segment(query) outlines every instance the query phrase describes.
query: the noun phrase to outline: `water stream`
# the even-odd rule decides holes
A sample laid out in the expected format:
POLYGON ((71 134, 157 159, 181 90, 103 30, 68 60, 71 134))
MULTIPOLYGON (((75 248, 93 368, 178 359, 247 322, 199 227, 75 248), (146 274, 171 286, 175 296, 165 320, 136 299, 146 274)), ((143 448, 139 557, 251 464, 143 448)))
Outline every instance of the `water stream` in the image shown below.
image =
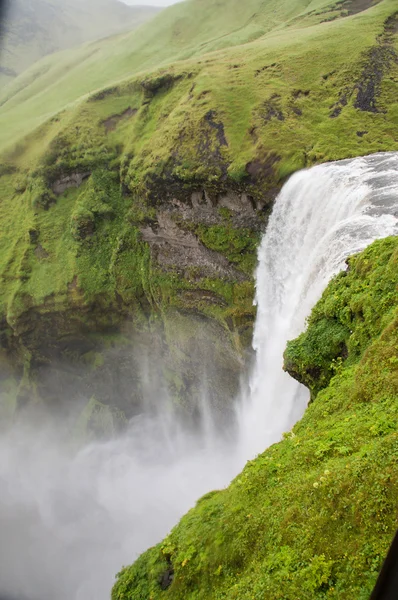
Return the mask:
POLYGON ((256 359, 248 388, 236 402, 238 422, 237 438, 229 445, 209 423, 204 436, 194 436, 159 410, 159 414, 133 419, 126 435, 106 443, 92 443, 73 455, 61 443, 57 431, 20 425, 0 438, 0 598, 23 600, 108 600, 115 574, 123 564, 130 564, 147 547, 159 541, 204 492, 227 485, 248 460, 277 440, 301 417, 309 398, 306 390, 282 371, 282 357, 286 342, 303 330, 306 318, 331 277, 343 268, 347 257, 365 247, 375 239, 398 233, 398 153, 391 153, 323 165, 295 174, 284 187, 278 198, 259 252, 256 299, 258 310, 254 339, 256 359))

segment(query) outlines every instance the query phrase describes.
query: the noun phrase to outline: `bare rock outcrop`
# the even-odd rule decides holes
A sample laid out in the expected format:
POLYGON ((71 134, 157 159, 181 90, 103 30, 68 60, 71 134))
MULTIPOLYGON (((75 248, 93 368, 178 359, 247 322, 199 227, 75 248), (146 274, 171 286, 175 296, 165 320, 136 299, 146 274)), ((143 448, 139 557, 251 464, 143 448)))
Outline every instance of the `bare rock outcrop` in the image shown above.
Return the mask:
POLYGON ((165 211, 158 212, 157 226, 148 226, 141 229, 142 239, 150 245, 152 255, 158 264, 167 269, 172 268, 189 276, 186 270, 196 269, 198 276, 220 277, 237 280, 244 279, 244 275, 234 268, 222 254, 208 249, 204 246, 192 232, 182 229, 173 219, 171 214, 165 211))
POLYGON ((90 176, 90 172, 84 172, 82 173, 73 173, 69 175, 62 177, 55 181, 52 187, 52 191, 57 195, 63 194, 67 189, 72 188, 79 188, 86 179, 90 176))

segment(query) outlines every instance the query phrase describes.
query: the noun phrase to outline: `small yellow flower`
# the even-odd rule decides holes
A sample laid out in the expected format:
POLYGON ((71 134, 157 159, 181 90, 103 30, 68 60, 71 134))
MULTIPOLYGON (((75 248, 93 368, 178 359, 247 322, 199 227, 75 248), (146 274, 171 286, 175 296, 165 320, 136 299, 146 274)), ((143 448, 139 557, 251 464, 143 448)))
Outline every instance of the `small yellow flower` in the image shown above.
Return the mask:
POLYGON ((319 484, 320 483, 317 482, 313 483, 313 487, 316 488, 320 487, 319 486, 319 484))
POLYGON ((330 471, 329 470, 325 470, 324 472, 324 476, 325 474, 326 476, 330 474, 330 471))

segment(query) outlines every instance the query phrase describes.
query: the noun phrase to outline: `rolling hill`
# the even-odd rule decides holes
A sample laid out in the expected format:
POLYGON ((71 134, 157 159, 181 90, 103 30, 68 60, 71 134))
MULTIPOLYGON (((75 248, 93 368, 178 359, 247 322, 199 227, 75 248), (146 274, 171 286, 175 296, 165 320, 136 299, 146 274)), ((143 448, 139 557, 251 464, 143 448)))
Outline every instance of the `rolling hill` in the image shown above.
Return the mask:
POLYGON ((9 3, 0 50, 0 85, 4 85, 45 55, 89 41, 105 37, 121 31, 132 30, 151 18, 160 10, 155 7, 136 6, 130 7, 117 0, 87 0, 83 3, 76 0, 36 0, 28 3, 23 0, 14 0, 9 3))

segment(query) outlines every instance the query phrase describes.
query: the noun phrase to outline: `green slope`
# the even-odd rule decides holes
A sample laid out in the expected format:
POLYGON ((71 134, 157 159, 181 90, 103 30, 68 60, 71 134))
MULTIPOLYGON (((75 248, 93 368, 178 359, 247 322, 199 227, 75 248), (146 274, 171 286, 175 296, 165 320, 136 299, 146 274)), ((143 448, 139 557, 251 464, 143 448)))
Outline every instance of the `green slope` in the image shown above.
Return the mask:
POLYGON ((28 3, 23 0, 13 0, 9 5, 0 50, 0 83, 2 87, 43 56, 67 48, 79 45, 86 41, 102 38, 122 31, 134 29, 154 16, 160 10, 154 7, 129 7, 117 0, 86 0, 82 2, 75 0, 36 0, 28 3))
MULTIPOLYGON (((295 39, 303 44, 312 44, 314 36, 328 35, 327 23, 318 31, 312 31, 308 26, 349 13, 350 0, 338 3, 327 0, 282 0, 253 0, 243 3, 236 0, 225 0, 215 4, 209 0, 190 0, 163 11, 155 20, 136 31, 49 57, 38 63, 9 86, 0 97, 0 126, 2 131, 1 144, 8 144, 69 103, 83 95, 127 77, 171 62, 201 56, 205 53, 258 40, 258 44, 244 50, 245 59, 252 59, 263 52, 264 59, 268 53, 280 55, 285 52, 285 47, 295 39)), ((235 61, 234 52, 213 55, 211 62, 220 60, 220 67, 225 60, 235 61)), ((350 39, 345 40, 343 32, 339 43, 353 43, 350 39)), ((364 0, 366 7, 374 3, 370 0, 364 0)), ((364 30, 360 42, 366 43, 364 30)), ((355 29, 355 21, 349 34, 355 29)), ((334 35, 335 27, 329 30, 334 35)))
MULTIPOLYGON (((121 572, 112 594, 113 600, 219 600, 224 599, 367 600, 396 529, 396 510, 398 494, 398 431, 396 417, 398 406, 398 238, 389 238, 378 242, 350 261, 350 272, 340 274, 329 286, 313 312, 307 333, 289 346, 288 357, 292 368, 292 354, 311 356, 307 341, 318 336, 321 321, 325 347, 334 340, 337 323, 344 331, 348 354, 331 356, 328 366, 335 373, 329 384, 320 391, 300 422, 283 440, 252 461, 225 491, 211 493, 201 499, 161 544, 145 553, 135 564, 121 572)), ((299 360, 294 363, 295 372, 303 379, 306 373, 299 360)), ((318 365, 319 342, 313 346, 312 365, 318 365)))

